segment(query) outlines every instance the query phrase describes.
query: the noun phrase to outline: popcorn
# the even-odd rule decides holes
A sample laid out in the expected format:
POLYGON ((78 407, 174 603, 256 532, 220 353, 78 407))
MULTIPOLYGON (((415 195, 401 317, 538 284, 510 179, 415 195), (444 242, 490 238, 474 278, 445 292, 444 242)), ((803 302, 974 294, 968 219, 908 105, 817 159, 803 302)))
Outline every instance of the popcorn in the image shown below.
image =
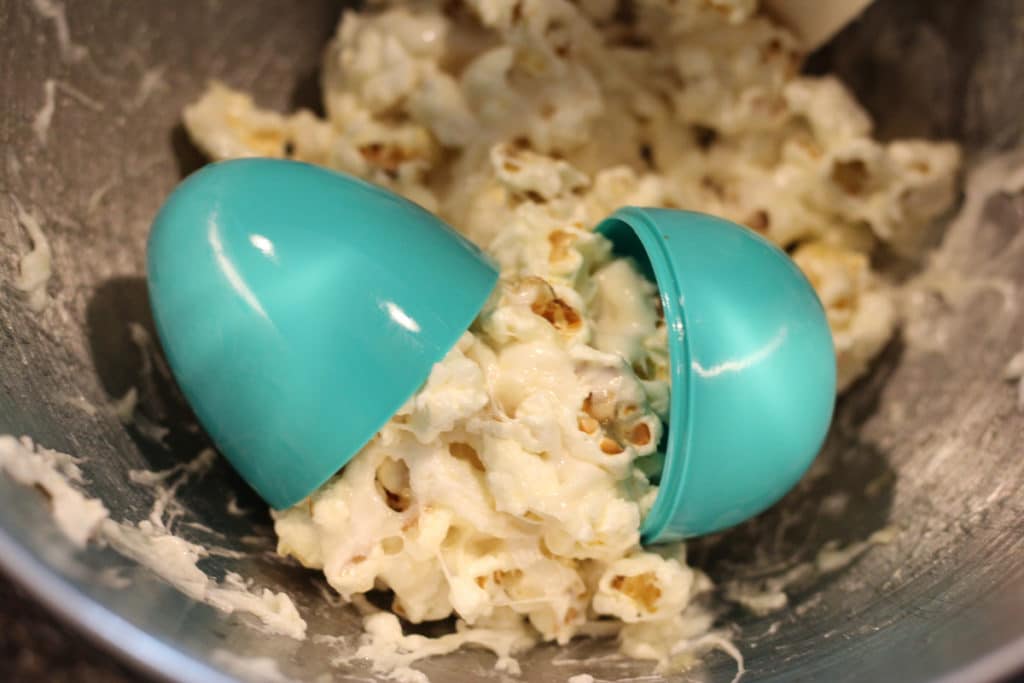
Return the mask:
POLYGON ((865 255, 821 242, 813 242, 801 246, 793 254, 794 261, 805 272, 818 293, 825 307, 838 358, 837 383, 840 390, 844 389, 865 371, 872 358, 881 350, 891 337, 895 324, 895 307, 886 288, 870 270, 868 261, 865 255))
POLYGON ((665 559, 657 554, 639 552, 611 563, 601 577, 592 603, 595 613, 617 617, 628 624, 660 618, 667 619, 680 614, 689 602, 694 573, 674 559, 665 559))
POLYGON ((871 252, 881 244, 907 252, 954 198, 959 151, 954 145, 919 141, 875 142, 869 117, 838 79, 798 75, 803 56, 794 35, 758 13, 756 0, 635 0, 626 11, 612 0, 426 0, 416 3, 374 2, 366 12, 346 12, 325 57, 322 81, 326 118, 304 111, 286 115, 259 109, 249 96, 216 82, 184 113, 185 125, 196 144, 213 160, 256 155, 298 159, 346 172, 392 189, 434 211, 491 254, 502 270, 501 283, 472 327, 418 391, 341 472, 301 504, 274 514, 280 552, 322 572, 345 599, 378 587, 394 591, 392 610, 411 623, 458 616, 458 631, 438 640, 403 634, 394 615, 371 615, 363 651, 404 663, 472 643, 492 648, 507 671, 516 669, 510 656, 540 639, 565 643, 599 617, 618 620, 623 653, 685 665, 687 644, 709 632, 713 616, 693 599, 710 589, 708 578, 686 566, 681 544, 649 552, 639 549, 639 524, 658 494, 644 473, 657 471, 670 394, 667 334, 657 291, 632 262, 613 258, 608 240, 590 231, 597 222, 622 205, 663 206, 714 213, 746 226, 791 252, 822 298, 836 345, 840 388, 857 380, 897 326, 892 288, 871 270, 871 252))
POLYGON ((184 120, 194 142, 206 154, 214 160, 252 156, 283 157, 288 136, 286 118, 279 114, 258 110, 250 96, 231 90, 222 84, 214 82, 200 100, 185 109, 184 120))
POLYGON ((498 144, 491 148, 490 156, 497 180, 514 194, 535 196, 541 201, 583 190, 589 183, 589 178, 566 162, 541 155, 513 144, 498 144))

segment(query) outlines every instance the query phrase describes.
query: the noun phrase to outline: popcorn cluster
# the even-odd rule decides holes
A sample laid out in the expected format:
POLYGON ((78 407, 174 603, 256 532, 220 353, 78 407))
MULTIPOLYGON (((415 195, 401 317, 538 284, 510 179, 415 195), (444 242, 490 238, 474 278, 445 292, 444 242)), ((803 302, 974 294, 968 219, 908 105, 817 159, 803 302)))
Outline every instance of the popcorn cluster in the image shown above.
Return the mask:
MULTIPOLYGON (((322 80, 326 118, 304 111, 286 115, 259 109, 249 96, 216 83, 184 113, 190 136, 213 160, 251 155, 292 158, 334 168, 386 186, 438 213, 491 254, 502 268, 502 283, 478 320, 420 391, 340 474, 300 505, 275 515, 280 551, 323 571, 331 585, 347 599, 378 587, 394 592, 393 612, 412 622, 457 616, 460 634, 446 642, 490 646, 510 669, 509 656, 541 639, 564 643, 599 620, 614 620, 625 653, 669 664, 680 642, 705 634, 713 622, 696 600, 711 584, 686 564, 682 545, 647 551, 638 546, 638 528, 657 491, 642 472, 660 440, 669 394, 665 332, 656 293, 629 261, 611 259, 607 242, 589 229, 621 205, 667 206, 713 213, 748 226, 791 252, 825 303, 836 346, 841 387, 855 380, 890 337, 896 322, 891 291, 869 265, 875 248, 912 249, 925 227, 953 201, 959 153, 955 145, 918 141, 876 142, 868 117, 837 79, 800 76, 802 54, 793 35, 757 12, 757 0, 427 0, 411 3, 371 2, 365 11, 346 13, 326 54, 322 80)), ((367 638, 409 649, 398 625, 376 614, 367 638)))

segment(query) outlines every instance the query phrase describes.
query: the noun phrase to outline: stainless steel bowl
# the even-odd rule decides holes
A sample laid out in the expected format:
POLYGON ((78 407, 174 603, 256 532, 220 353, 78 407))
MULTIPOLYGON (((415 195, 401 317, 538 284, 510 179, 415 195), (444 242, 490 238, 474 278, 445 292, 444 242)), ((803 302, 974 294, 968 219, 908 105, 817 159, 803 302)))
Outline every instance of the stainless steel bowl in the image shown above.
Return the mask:
MULTIPOLYGON (((203 162, 184 136, 178 114, 210 78, 224 79, 273 107, 316 106, 318 57, 341 9, 333 1, 224 3, 216 0, 65 3, 66 25, 53 2, 0 0, 0 255, 0 433, 28 434, 47 446, 85 456, 86 474, 117 517, 142 518, 150 499, 127 481, 127 469, 170 466, 205 446, 204 438, 184 428, 192 419, 169 382, 158 373, 147 375, 127 327, 132 321, 151 329, 143 276, 144 241, 153 212, 176 181, 203 162), (15 219, 15 200, 39 214, 54 252, 53 303, 40 314, 32 314, 10 284, 27 238, 15 219), (103 405, 133 386, 140 389, 140 412, 172 428, 163 448, 107 413, 87 414, 80 399, 103 405), (49 89, 54 95, 51 125, 42 126, 49 89)), ((953 301, 924 294, 917 315, 949 340, 944 350, 915 343, 920 331, 893 342, 868 377, 846 396, 820 466, 778 507, 747 526, 694 545, 691 558, 719 580, 811 556, 826 541, 854 542, 891 523, 901 530, 893 544, 873 548, 847 568, 794 589, 786 611, 758 618, 737 610, 721 615, 735 630, 752 680, 980 681, 994 679, 1024 667, 1024 510, 1017 496, 1024 485, 1024 416, 1017 406, 1016 387, 1001 380, 1004 365, 1024 344, 1024 318, 1008 285, 1024 287, 1024 196, 996 192, 971 204, 974 213, 947 233, 947 260, 974 284, 953 301), (821 501, 839 492, 850 500, 844 515, 824 514, 821 501)), ((809 68, 842 73, 877 118, 880 136, 953 137, 965 145, 970 170, 992 154, 1020 145, 1024 126, 1024 6, 1015 0, 939 3, 922 0, 881 0, 812 61, 809 68)), ((0 565, 64 618, 141 668, 172 681, 225 680, 210 656, 217 649, 272 658, 295 680, 312 680, 327 669, 330 651, 322 644, 266 636, 185 597, 104 547, 75 553, 59 535, 40 496, 0 476, 0 565), (107 579, 112 566, 127 572, 131 587, 115 589, 107 579)), ((325 603, 309 571, 273 559, 269 518, 226 465, 222 464, 184 494, 189 519, 224 533, 223 544, 245 553, 243 560, 211 559, 212 571, 234 569, 292 593, 314 632, 356 634, 358 621, 350 609, 325 603), (224 513, 229 492, 254 512, 241 519, 224 513), (256 546, 236 540, 246 534, 261 537, 256 546)), ((607 661, 573 664, 609 650, 607 642, 579 641, 569 652, 542 647, 523 659, 525 681, 563 681, 582 670, 610 680, 647 675, 651 666, 607 661)), ((491 657, 468 651, 424 663, 435 681, 474 680, 488 674, 491 657)), ((712 653, 703 671, 679 677, 730 680, 731 660, 712 653)), ((336 680, 366 680, 367 670, 356 664, 335 670, 336 680)), ((921 265, 894 261, 889 266, 908 275, 921 265)))

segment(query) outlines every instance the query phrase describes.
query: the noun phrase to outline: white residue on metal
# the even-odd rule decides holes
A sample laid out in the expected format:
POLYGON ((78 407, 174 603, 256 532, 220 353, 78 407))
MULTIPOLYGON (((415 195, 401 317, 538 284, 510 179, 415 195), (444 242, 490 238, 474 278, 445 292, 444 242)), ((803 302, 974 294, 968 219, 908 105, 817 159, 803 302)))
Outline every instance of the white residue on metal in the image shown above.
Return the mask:
POLYGON ((163 66, 157 66, 144 70, 140 78, 138 88, 132 101, 129 105, 131 109, 137 109, 143 105, 153 93, 166 87, 166 83, 163 77, 165 69, 163 66))
POLYGON ((42 17, 53 23, 62 59, 67 62, 78 62, 87 56, 88 52, 84 46, 76 44, 71 38, 70 31, 63 3, 52 0, 32 0, 31 3, 36 12, 42 17))
MULTIPOLYGON (((991 290, 1001 297, 1003 305, 1002 316, 995 323, 1008 324, 1016 318, 1018 307, 1018 290, 1009 278, 965 276, 955 262, 974 250, 978 227, 984 219, 985 210, 992 198, 1002 194, 1013 195, 1024 191, 1024 147, 984 159, 976 164, 966 178, 964 199, 958 214, 949 224, 942 246, 929 257, 928 267, 903 288, 901 307, 905 321, 904 336, 911 348, 939 352, 947 350, 951 330, 948 324, 954 316, 938 314, 927 305, 927 298, 938 295, 954 310, 969 304, 978 293, 991 290)), ((995 260, 1020 258, 1018 251, 1024 243, 1018 235, 995 260)))
POLYGON ((152 487, 163 492, 163 484, 170 480, 174 480, 173 486, 175 489, 190 477, 197 474, 202 475, 208 472, 216 454, 210 449, 203 449, 199 455, 185 463, 181 463, 165 470, 128 470, 128 477, 136 483, 152 487))
POLYGON ((128 326, 129 333, 131 340, 138 348, 142 359, 142 367, 141 371, 143 375, 150 375, 153 367, 151 338, 146 329, 140 324, 132 321, 128 326))
POLYGON ((294 679, 289 678, 280 671, 276 660, 271 658, 239 654, 219 648, 212 651, 210 659, 213 663, 226 672, 243 680, 255 683, 292 683, 294 679))
POLYGON ((23 166, 21 161, 18 157, 12 150, 8 149, 5 155, 5 163, 9 174, 13 177, 17 176, 21 173, 23 166))
POLYGON ((135 386, 129 388, 121 398, 117 399, 110 404, 110 413, 124 424, 129 424, 132 422, 138 401, 138 390, 135 386))
MULTIPOLYGON (((489 650, 498 657, 494 670, 512 675, 520 675, 520 665, 513 655, 532 644, 532 637, 524 631, 501 629, 474 628, 459 622, 455 632, 434 638, 430 638, 415 634, 407 635, 403 633, 401 624, 394 614, 363 605, 368 611, 363 618, 364 631, 359 648, 355 654, 355 658, 370 660, 375 673, 397 681, 428 681, 423 673, 409 668, 414 662, 430 657, 448 654, 468 645, 489 650)), ((352 658, 340 657, 335 662, 347 661, 352 658)), ((354 599, 353 604, 361 608, 354 599)))
POLYGON ((132 580, 123 574, 123 570, 118 567, 109 567, 100 571, 98 576, 100 583, 109 587, 120 590, 128 587, 132 585, 132 580))
POLYGON ((619 652, 597 656, 588 656, 585 658, 568 657, 560 655, 551 659, 550 663, 555 666, 576 666, 600 664, 604 668, 609 667, 630 668, 635 665, 635 661, 629 660, 619 652))
MULTIPOLYGON (((148 440, 158 444, 162 443, 170 432, 168 428, 155 422, 137 409, 139 400, 139 390, 132 386, 123 396, 112 403, 111 412, 124 424, 134 426, 138 433, 148 440)), ((170 377, 170 371, 163 359, 154 348, 150 335, 142 325, 133 322, 128 324, 130 338, 139 350, 141 365, 140 373, 144 386, 148 386, 152 381, 152 374, 155 367, 165 377, 170 377)))
POLYGON ((990 199, 1000 194, 1016 194, 1024 190, 1024 147, 991 157, 975 165, 966 178, 963 204, 955 219, 951 222, 947 231, 947 237, 937 255, 941 262, 949 257, 969 253, 968 247, 972 246, 972 240, 976 239, 976 228, 983 218, 985 209, 990 199))
POLYGON ((80 395, 75 396, 62 396, 59 400, 66 405, 74 407, 80 410, 89 416, 94 417, 100 412, 98 408, 86 398, 80 395))
POLYGON ((396 683, 430 683, 429 677, 423 672, 408 667, 400 666, 383 674, 387 680, 393 681, 396 683))
POLYGON ((842 548, 834 542, 826 543, 819 551, 813 561, 802 562, 777 575, 752 580, 734 579, 723 584, 724 598, 743 607, 754 614, 762 616, 785 608, 790 603, 786 590, 797 584, 806 584, 821 576, 837 571, 847 566, 873 546, 890 544, 899 532, 895 527, 886 527, 875 532, 865 540, 852 543, 842 548))
POLYGON ((130 470, 128 474, 132 482, 151 488, 154 495, 154 503, 148 519, 155 525, 170 528, 177 519, 184 514, 184 510, 176 499, 176 492, 194 476, 202 476, 207 473, 215 460, 216 454, 212 449, 207 448, 202 450, 197 456, 190 461, 176 465, 168 469, 156 471, 144 470, 130 470))
POLYGON ((32 128, 39 143, 44 146, 47 142, 50 129, 56 112, 58 91, 83 106, 95 112, 100 112, 104 110, 104 105, 99 101, 91 97, 80 90, 66 83, 50 78, 43 81, 43 102, 33 118, 32 123, 32 128))
MULTIPOLYGON (((188 528, 197 530, 207 534, 223 537, 225 536, 221 532, 217 531, 206 525, 195 521, 188 521, 184 522, 183 521, 181 526, 188 528)), ((211 554, 217 554, 212 552, 211 552, 211 554)))
POLYGON ((83 484, 85 479, 74 457, 35 445, 26 436, 20 440, 8 435, 0 435, 0 468, 19 484, 41 488, 49 499, 53 516, 58 527, 71 542, 81 548, 91 539, 109 544, 114 550, 144 566, 182 593, 226 613, 241 612, 255 617, 265 631, 301 640, 305 638, 306 624, 288 595, 256 587, 236 573, 228 572, 220 582, 207 575, 197 563, 211 554, 207 548, 174 535, 168 528, 164 512, 173 506, 173 493, 187 479, 208 469, 213 451, 204 451, 190 462, 159 472, 134 471, 133 481, 152 487, 156 491, 153 508, 148 518, 136 523, 113 521, 102 501, 85 495, 70 483, 83 484))
POLYGON ((49 300, 45 289, 52 273, 52 250, 35 214, 26 210, 17 199, 12 197, 17 215, 17 220, 30 238, 33 247, 19 259, 18 275, 13 284, 19 290, 25 294, 29 308, 35 312, 40 312, 46 307, 49 300))
POLYGON ((782 621, 773 621, 765 631, 765 632, 754 638, 750 638, 749 640, 759 640, 765 638, 770 637, 778 633, 782 625, 782 621))
POLYGON ((890 470, 886 470, 866 484, 864 488, 864 495, 870 498, 876 498, 886 491, 892 485, 895 480, 895 476, 890 470))
POLYGON ((736 662, 737 670, 730 683, 738 683, 746 672, 744 658, 740 651, 729 638, 718 633, 712 632, 692 640, 685 641, 672 648, 670 656, 674 658, 689 654, 698 655, 711 650, 720 650, 736 662))
POLYGON ((91 193, 86 205, 86 215, 91 217, 96 213, 109 191, 117 185, 118 179, 114 178, 99 187, 91 193))
POLYGON ((65 82, 57 80, 56 87, 61 93, 74 100, 81 105, 95 112, 100 112, 104 111, 105 107, 103 103, 71 85, 65 82))
POLYGON ((227 613, 238 611, 255 616, 268 631, 301 640, 305 637, 306 625, 288 595, 263 588, 260 592, 238 574, 229 571, 220 583, 206 575, 197 565, 199 559, 211 555, 209 549, 174 535, 170 530, 173 522, 185 512, 174 495, 192 477, 205 475, 216 457, 213 449, 204 449, 192 460, 161 471, 131 470, 128 477, 135 483, 150 487, 154 492, 154 503, 148 518, 135 525, 125 523, 104 527, 104 536, 115 549, 146 566, 187 595, 227 613))
POLYGON ((62 453, 34 445, 31 439, 23 436, 20 440, 10 435, 0 435, 0 469, 15 481, 25 486, 34 486, 42 490, 48 498, 54 520, 61 531, 74 545, 80 548, 85 546, 89 538, 93 536, 108 516, 108 511, 101 501, 86 496, 68 482, 82 483, 84 479, 75 458, 62 453))
POLYGON ((333 607, 340 607, 348 603, 332 588, 323 580, 317 578, 312 580, 312 583, 318 592, 322 601, 326 604, 333 607))
POLYGON ((249 511, 239 506, 238 504, 236 495, 232 492, 228 493, 228 498, 226 506, 226 511, 230 516, 237 517, 242 517, 247 515, 249 511))
POLYGON ((170 379, 172 374, 164 359, 156 350, 151 336, 144 326, 135 322, 130 322, 128 327, 131 340, 138 348, 142 357, 142 374, 147 376, 151 374, 154 368, 165 378, 170 379))
POLYGON ((348 639, 344 636, 324 634, 312 634, 311 639, 313 643, 325 645, 332 647, 345 647, 348 643, 348 639))
POLYGON ((1015 381, 1024 378, 1024 349, 1016 353, 1008 362, 1004 370, 1004 379, 1008 381, 1015 381))
POLYGON ((1019 410, 1024 411, 1024 350, 1021 350, 1012 357, 1007 364, 1004 370, 1004 378, 1008 381, 1015 381, 1017 384, 1017 406, 1019 410))
POLYGON ((244 544, 259 547, 266 547, 268 544, 268 540, 266 537, 255 535, 242 535, 238 540, 244 544))
POLYGON ((224 547, 208 545, 209 546, 205 546, 210 556, 223 557, 230 559, 244 559, 250 556, 246 553, 232 550, 224 547))
POLYGON ((730 580, 722 585, 724 598, 741 606, 756 615, 765 615, 783 609, 788 603, 788 595, 784 590, 792 585, 806 581, 813 575, 813 565, 807 561, 794 566, 781 574, 758 580, 730 580))
POLYGON ((268 631, 298 639, 304 638, 306 626, 289 597, 283 593, 274 593, 267 588, 258 594, 238 575, 229 572, 221 582, 214 580, 198 567, 199 560, 209 555, 204 547, 172 534, 167 529, 148 520, 142 520, 138 524, 118 523, 109 520, 104 524, 102 536, 116 551, 146 567, 188 597, 230 614, 236 611, 248 613, 257 618, 268 631))
POLYGON ((144 415, 137 413, 134 417, 134 425, 137 431, 146 439, 154 443, 162 443, 166 437, 170 432, 170 429, 152 421, 144 415))
POLYGON ((859 557, 871 547, 877 545, 886 545, 895 540, 898 531, 893 527, 886 527, 875 532, 866 540, 853 543, 842 549, 835 544, 828 544, 819 551, 815 561, 815 568, 818 574, 826 574, 834 572, 847 566, 854 560, 859 557))
POLYGON ((833 517, 839 517, 843 515, 849 503, 849 496, 847 493, 840 491, 827 496, 822 499, 819 507, 821 514, 833 517))
POLYGON ((155 443, 162 443, 171 430, 152 421, 144 415, 136 412, 139 400, 137 387, 132 386, 121 397, 110 402, 99 409, 86 399, 82 397, 60 397, 63 403, 79 408, 89 416, 95 416, 101 412, 116 418, 124 425, 133 425, 140 435, 155 443))
POLYGON ((45 145, 47 141, 48 134, 55 110, 55 81, 52 79, 46 79, 43 84, 43 103, 33 118, 32 124, 32 128, 40 144, 45 145))
POLYGON ((820 604, 823 598, 823 594, 820 592, 802 601, 799 605, 795 606, 794 611, 797 617, 802 617, 820 604))
POLYGON ((245 612, 257 617, 268 630, 274 633, 288 636, 297 640, 303 640, 306 635, 306 623, 299 614, 290 596, 283 592, 274 592, 266 588, 260 589, 254 586, 252 581, 234 572, 228 572, 219 584, 211 581, 207 597, 208 604, 229 613, 233 611, 245 612))

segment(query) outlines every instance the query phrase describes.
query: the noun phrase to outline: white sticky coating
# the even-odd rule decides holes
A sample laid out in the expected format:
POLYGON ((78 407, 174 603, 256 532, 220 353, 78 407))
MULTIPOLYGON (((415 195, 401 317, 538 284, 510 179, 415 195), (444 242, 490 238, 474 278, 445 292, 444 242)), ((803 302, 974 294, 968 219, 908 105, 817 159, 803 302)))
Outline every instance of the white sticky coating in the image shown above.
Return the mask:
MULTIPOLYGON (((904 321, 903 336, 911 350, 930 352, 943 352, 948 350, 952 332, 953 314, 971 305, 976 296, 988 292, 997 294, 1003 303, 998 315, 993 317, 992 323, 1003 327, 1010 334, 1010 325, 1018 317, 1020 307, 1018 287, 1009 278, 984 275, 965 275, 962 259, 975 251, 978 227, 984 225, 984 213, 991 200, 1000 195, 1014 196, 1024 190, 1024 151, 1016 149, 979 159, 967 175, 964 185, 964 197, 957 214, 948 225, 942 245, 928 255, 927 266, 900 290, 897 301, 904 321), (938 310, 930 303, 936 298, 946 304, 946 310, 938 310)), ((1018 235, 993 259, 993 268, 1000 262, 1017 262, 1023 242, 1018 235)), ((1024 385, 1020 387, 1021 406, 1024 406, 1024 385)))
POLYGON ((237 573, 229 572, 219 581, 206 574, 198 565, 212 550, 175 535, 167 527, 179 513, 180 505, 173 495, 189 478, 208 470, 214 456, 213 451, 205 450, 191 461, 160 472, 133 471, 133 480, 155 489, 154 503, 148 518, 136 523, 113 521, 102 501, 84 494, 77 488, 85 482, 75 457, 35 445, 26 436, 20 440, 8 435, 0 435, 0 469, 19 484, 41 488, 48 497, 54 521, 66 537, 78 547, 84 547, 90 540, 107 544, 119 553, 145 567, 185 595, 228 614, 236 612, 249 614, 257 620, 257 626, 269 632, 301 640, 305 638, 306 624, 288 594, 257 587, 237 573))
POLYGON ((211 652, 210 659, 217 666, 229 673, 251 683, 295 683, 295 679, 290 678, 281 672, 276 659, 252 655, 241 655, 226 649, 217 648, 211 652))
POLYGON ((530 647, 536 642, 535 638, 523 624, 517 622, 515 628, 509 628, 510 622, 490 629, 487 625, 474 628, 467 627, 464 623, 459 623, 456 632, 435 638, 404 634, 397 617, 390 612, 378 611, 364 617, 365 635, 354 657, 371 660, 375 671, 399 677, 395 680, 428 680, 423 674, 410 668, 410 664, 427 657, 448 654, 466 646, 485 648, 495 653, 498 658, 496 669, 517 676, 520 672, 518 662, 511 656, 530 647))
POLYGON ((53 79, 46 79, 43 84, 43 102, 33 119, 32 124, 32 128, 41 146, 46 144, 49 131, 55 110, 55 100, 56 84, 53 79))
POLYGON ((94 112, 101 112, 106 108, 102 102, 64 81, 58 80, 55 81, 56 89, 82 106, 94 112))
POLYGON ((592 675, 588 674, 579 674, 571 676, 567 679, 567 683, 595 683, 595 679, 592 675))
POLYGON ((89 539, 93 537, 107 518, 108 511, 101 501, 86 496, 68 481, 83 483, 81 472, 72 456, 36 446, 27 436, 19 440, 9 435, 0 435, 0 468, 11 478, 22 485, 38 487, 44 491, 49 500, 54 521, 66 537, 77 547, 84 547, 89 539))
POLYGON ((175 496, 178 490, 192 478, 204 475, 211 467, 216 457, 216 452, 209 448, 203 450, 192 460, 161 471, 139 470, 129 470, 129 479, 134 483, 149 487, 153 490, 154 502, 149 517, 150 523, 158 527, 170 528, 176 519, 183 515, 184 511, 175 496))
POLYGON ((85 47, 76 43, 72 40, 64 4, 55 0, 31 0, 31 5, 39 15, 53 23, 61 58, 66 62, 74 63, 80 61, 86 57, 88 52, 85 47))
POLYGON ((52 250, 35 214, 25 209, 15 197, 14 202, 18 222, 27 233, 32 243, 32 248, 20 258, 18 266, 18 276, 14 282, 14 286, 25 294, 28 306, 34 312, 39 313, 46 307, 49 300, 46 289, 52 273, 52 250))
POLYGON ((899 531, 894 527, 883 527, 864 540, 853 542, 845 546, 840 546, 835 542, 826 543, 818 552, 813 561, 801 562, 778 574, 756 580, 733 580, 723 584, 723 594, 726 600, 738 604, 756 615, 767 615, 778 611, 789 605, 788 589, 794 586, 809 584, 822 575, 833 573, 846 567, 874 546, 891 544, 895 539, 899 531))
POLYGON ((140 78, 136 94, 130 103, 128 108, 137 109, 144 105, 154 93, 166 88, 167 84, 164 78, 165 67, 161 66, 156 66, 143 71, 140 78))

